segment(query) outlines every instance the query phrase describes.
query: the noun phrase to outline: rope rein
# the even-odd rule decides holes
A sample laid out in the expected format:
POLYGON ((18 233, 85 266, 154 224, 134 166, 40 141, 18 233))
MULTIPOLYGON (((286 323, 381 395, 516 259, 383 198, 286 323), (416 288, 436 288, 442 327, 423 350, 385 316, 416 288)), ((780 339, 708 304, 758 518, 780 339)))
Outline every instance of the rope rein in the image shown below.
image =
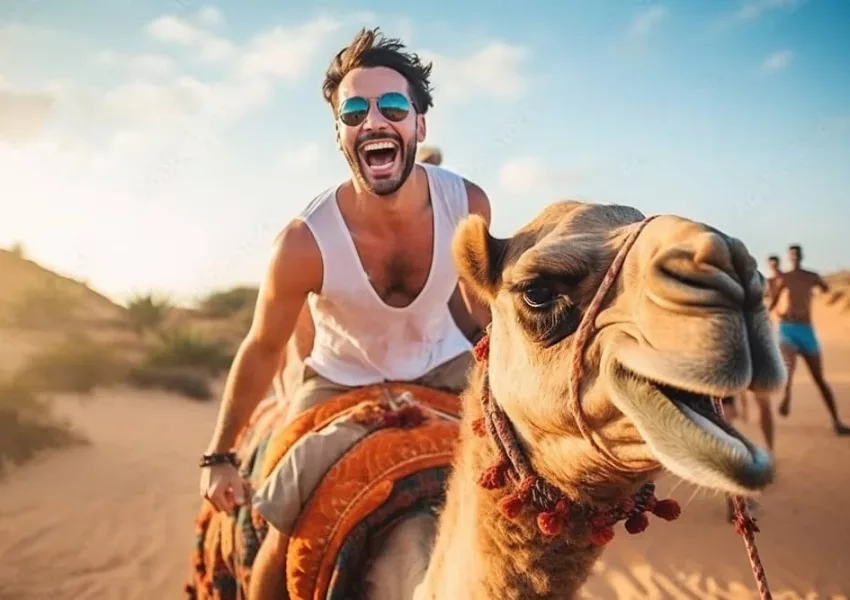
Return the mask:
MULTIPOLYGON (((760 531, 754 518, 750 516, 744 498, 740 496, 733 496, 732 501, 735 514, 735 524, 736 532, 743 538, 752 572, 756 582, 759 595, 762 600, 773 600, 769 587, 766 574, 758 550, 754 534, 760 531)), ((721 398, 713 398, 715 412, 722 418, 726 418, 721 398)))
MULTIPOLYGON (((499 489, 511 484, 515 491, 500 499, 499 511, 509 519, 517 518, 525 506, 530 504, 537 514, 537 527, 545 536, 553 537, 568 531, 583 533, 591 544, 603 546, 614 538, 613 526, 622 519, 629 534, 641 533, 648 525, 647 511, 667 521, 677 520, 682 510, 674 499, 659 500, 655 496, 655 483, 647 482, 632 496, 624 498, 612 506, 602 507, 574 502, 561 490, 536 473, 522 448, 510 419, 490 393, 489 368, 484 373, 481 401, 483 417, 472 424, 474 433, 479 436, 488 436, 495 446, 498 460, 481 474, 478 484, 487 489, 499 489)), ((581 434, 609 465, 620 470, 629 470, 592 431, 588 425, 580 401, 580 387, 585 348, 595 328, 595 322, 605 298, 619 275, 628 253, 646 225, 656 217, 652 216, 643 220, 630 232, 602 280, 575 333, 569 384, 569 409, 581 434)), ((759 557, 754 534, 759 531, 754 519, 749 516, 743 498, 736 495, 733 500, 736 530, 743 538, 761 599, 772 600, 763 566, 759 557)), ((489 363, 490 326, 473 349, 476 361, 489 363)), ((723 419, 723 407, 720 399, 714 399, 714 409, 723 419)))

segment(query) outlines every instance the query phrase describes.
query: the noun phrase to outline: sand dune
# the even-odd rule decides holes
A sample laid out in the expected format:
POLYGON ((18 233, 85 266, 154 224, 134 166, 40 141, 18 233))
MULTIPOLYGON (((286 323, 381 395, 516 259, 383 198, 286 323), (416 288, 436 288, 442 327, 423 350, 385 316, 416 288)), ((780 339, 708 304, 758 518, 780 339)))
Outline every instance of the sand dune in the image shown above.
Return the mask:
MULTIPOLYGON (((64 398, 59 405, 92 440, 93 445, 53 455, 12 473, 0 488, 0 599, 29 600, 160 599, 180 597, 192 541, 192 520, 198 505, 196 460, 207 439, 217 410, 216 404, 197 404, 171 395, 110 389, 83 403, 64 398)), ((850 440, 833 437, 823 406, 804 369, 797 379, 792 416, 778 421, 777 450, 779 478, 761 500, 759 545, 775 598, 846 598, 850 593, 850 570, 845 566, 850 522, 845 507, 850 506, 850 440)), ((670 477, 659 484, 661 493, 673 489, 685 510, 677 523, 654 521, 643 535, 630 537, 620 529, 584 592, 585 598, 639 599, 754 598, 754 587, 743 544, 725 518, 723 498, 700 493, 670 477)), ((850 319, 824 307, 816 315, 826 353, 827 370, 842 411, 850 419, 850 319)), ((741 426, 759 440, 754 422, 741 426)))

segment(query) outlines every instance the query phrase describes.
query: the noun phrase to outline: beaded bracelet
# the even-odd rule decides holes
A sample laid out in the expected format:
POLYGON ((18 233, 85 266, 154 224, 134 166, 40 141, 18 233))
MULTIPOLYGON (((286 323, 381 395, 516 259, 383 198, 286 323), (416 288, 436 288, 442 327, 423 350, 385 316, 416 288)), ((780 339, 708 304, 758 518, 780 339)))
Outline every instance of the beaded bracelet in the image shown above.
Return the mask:
POLYGON ((238 468, 238 458, 235 452, 230 452, 226 453, 215 453, 203 455, 198 466, 205 467, 214 466, 229 463, 238 468))

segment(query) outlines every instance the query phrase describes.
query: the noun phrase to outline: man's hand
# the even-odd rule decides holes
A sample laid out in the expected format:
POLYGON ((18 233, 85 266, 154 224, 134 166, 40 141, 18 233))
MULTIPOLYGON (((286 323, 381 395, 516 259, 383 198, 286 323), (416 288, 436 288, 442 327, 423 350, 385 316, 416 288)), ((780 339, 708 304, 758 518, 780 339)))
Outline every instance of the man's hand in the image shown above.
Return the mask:
POLYGON ((201 471, 200 486, 201 496, 209 500, 218 511, 233 512, 237 507, 245 504, 247 494, 251 491, 248 482, 244 480, 236 467, 229 463, 225 463, 208 467, 203 467, 201 471))

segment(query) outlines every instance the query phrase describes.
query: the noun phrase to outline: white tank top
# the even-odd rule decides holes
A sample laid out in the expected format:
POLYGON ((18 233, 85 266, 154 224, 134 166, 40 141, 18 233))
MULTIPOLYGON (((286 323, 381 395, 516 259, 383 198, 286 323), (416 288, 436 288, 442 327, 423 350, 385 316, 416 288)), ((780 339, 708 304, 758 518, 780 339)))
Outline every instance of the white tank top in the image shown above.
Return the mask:
POLYGON ((457 223, 468 214, 468 199, 463 178, 449 171, 432 165, 423 164, 429 185, 433 217, 433 254, 429 275, 421 293, 405 308, 396 308, 385 304, 369 282, 337 203, 338 185, 318 195, 300 215, 313 234, 321 253, 324 271, 321 293, 308 295, 308 303, 315 326, 314 349, 304 362, 324 377, 341 385, 357 386, 389 381, 408 381, 418 378, 437 366, 471 349, 471 345, 453 320, 447 304, 459 280, 450 248, 457 223))

